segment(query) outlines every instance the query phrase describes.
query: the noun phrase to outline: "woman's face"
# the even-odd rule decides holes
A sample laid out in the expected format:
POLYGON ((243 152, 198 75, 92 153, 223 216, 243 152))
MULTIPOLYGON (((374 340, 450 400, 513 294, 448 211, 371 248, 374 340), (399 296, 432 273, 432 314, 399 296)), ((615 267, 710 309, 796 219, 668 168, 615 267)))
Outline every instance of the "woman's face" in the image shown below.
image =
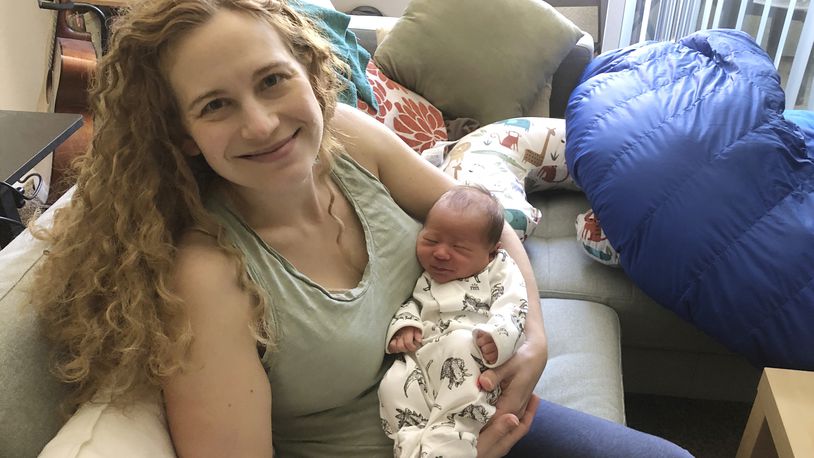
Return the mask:
POLYGON ((187 34, 172 48, 165 65, 170 84, 176 97, 183 123, 194 144, 184 148, 189 155, 202 154, 215 172, 239 187, 284 190, 311 177, 313 164, 320 146, 323 132, 323 116, 304 66, 292 56, 279 33, 269 24, 247 15, 225 10, 219 12, 208 22, 187 34))

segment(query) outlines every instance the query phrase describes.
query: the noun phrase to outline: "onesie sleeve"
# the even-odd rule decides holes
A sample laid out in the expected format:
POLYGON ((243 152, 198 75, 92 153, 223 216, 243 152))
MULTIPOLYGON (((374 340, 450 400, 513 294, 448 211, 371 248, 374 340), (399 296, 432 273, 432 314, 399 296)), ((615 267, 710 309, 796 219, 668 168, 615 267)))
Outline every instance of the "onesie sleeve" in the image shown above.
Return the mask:
POLYGON ((486 323, 476 325, 473 330, 473 337, 480 331, 488 333, 494 340, 498 350, 498 356, 494 364, 484 363, 487 367, 493 368, 501 365, 509 359, 524 340, 524 330, 525 320, 528 309, 528 298, 525 282, 519 268, 505 250, 499 250, 494 261, 490 265, 488 270, 491 295, 490 318, 486 323))
POLYGON ((410 298, 403 304, 400 307, 391 321, 388 330, 385 341, 385 352, 390 353, 387 349, 389 343, 396 332, 405 327, 410 326, 422 329, 422 322, 420 316, 420 310, 419 305, 414 298, 410 298))

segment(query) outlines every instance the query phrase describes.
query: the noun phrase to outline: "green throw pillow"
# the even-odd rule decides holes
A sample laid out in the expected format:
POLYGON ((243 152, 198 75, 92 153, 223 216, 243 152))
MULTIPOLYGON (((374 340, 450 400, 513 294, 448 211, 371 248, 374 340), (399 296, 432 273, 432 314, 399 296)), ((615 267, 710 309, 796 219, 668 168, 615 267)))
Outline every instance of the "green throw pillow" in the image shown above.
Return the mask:
POLYGON ((548 107, 551 79, 558 66, 583 34, 579 28, 542 0, 412 0, 403 15, 376 50, 373 60, 389 77, 421 95, 442 111, 447 118, 473 118, 484 125, 500 120, 531 115, 544 116, 548 113, 530 113, 533 105, 548 107), (537 100, 544 97, 543 104, 537 100))

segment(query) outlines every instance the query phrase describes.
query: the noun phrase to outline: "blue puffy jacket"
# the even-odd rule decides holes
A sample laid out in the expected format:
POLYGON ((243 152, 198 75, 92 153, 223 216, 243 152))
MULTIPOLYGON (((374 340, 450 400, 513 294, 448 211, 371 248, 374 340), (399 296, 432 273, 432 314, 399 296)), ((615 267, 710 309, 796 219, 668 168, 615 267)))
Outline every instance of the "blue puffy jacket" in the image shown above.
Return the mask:
POLYGON ((566 158, 570 172, 587 195, 611 244, 619 251, 623 269, 644 292, 732 349, 748 357, 754 364, 814 370, 814 144, 814 117, 808 112, 784 112, 784 95, 771 60, 747 34, 730 30, 709 30, 688 36, 677 43, 645 43, 601 55, 590 64, 570 100, 567 115, 566 158))

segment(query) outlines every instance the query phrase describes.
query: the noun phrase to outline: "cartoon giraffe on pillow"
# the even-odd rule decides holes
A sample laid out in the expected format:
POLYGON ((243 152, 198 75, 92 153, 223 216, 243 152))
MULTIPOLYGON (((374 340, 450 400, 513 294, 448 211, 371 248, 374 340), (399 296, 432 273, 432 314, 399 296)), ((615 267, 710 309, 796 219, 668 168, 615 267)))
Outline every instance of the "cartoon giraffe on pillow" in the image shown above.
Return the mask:
MULTIPOLYGON (((526 149, 523 160, 539 168, 537 172, 537 176, 544 181, 552 183, 559 183, 567 180, 569 176, 567 169, 564 177, 559 180, 556 179, 558 166, 554 165, 543 165, 545 155, 548 150, 551 137, 556 135, 556 128, 549 128, 543 146, 542 151, 538 153, 532 150, 526 149)), ((555 161, 560 157, 555 148, 550 154, 552 161, 555 161)), ((559 141, 564 145, 564 138, 559 141)))

